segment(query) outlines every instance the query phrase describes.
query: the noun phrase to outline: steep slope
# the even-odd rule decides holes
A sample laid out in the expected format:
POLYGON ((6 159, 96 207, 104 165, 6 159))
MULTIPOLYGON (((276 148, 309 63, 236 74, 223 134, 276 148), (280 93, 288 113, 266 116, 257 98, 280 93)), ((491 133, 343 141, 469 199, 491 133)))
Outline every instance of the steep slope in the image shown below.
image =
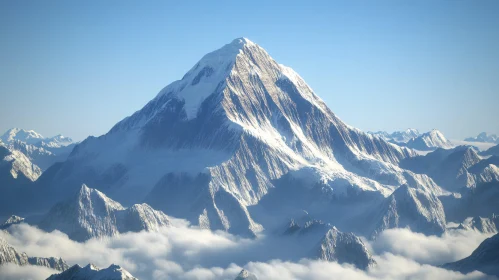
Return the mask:
POLYGON ((0 187, 7 187, 22 184, 24 183, 36 181, 41 174, 40 168, 34 164, 21 152, 14 150, 12 151, 5 147, 0 145, 0 187))
POLYGON ((487 159, 482 159, 477 153, 475 149, 469 146, 459 146, 452 149, 438 149, 426 155, 405 159, 401 161, 400 166, 420 174, 426 174, 432 178, 436 183, 450 191, 462 191, 463 188, 472 188, 479 184, 495 181, 499 180, 499 174, 497 171, 497 164, 499 164, 499 158, 492 157, 487 159))
POLYGON ((497 146, 494 146, 485 151, 481 152, 481 155, 486 156, 499 156, 499 145, 495 145, 497 146))
POLYGON ((0 237, 0 265, 7 263, 12 263, 20 266, 31 265, 43 266, 61 271, 68 269, 68 266, 65 261, 60 258, 56 258, 52 257, 48 258, 34 257, 28 257, 26 253, 18 253, 15 248, 8 244, 7 241, 0 237))
POLYGON ((462 273, 468 273, 477 270, 489 275, 499 276, 499 234, 497 234, 489 238, 484 241, 473 251, 471 255, 461 260, 451 263, 444 264, 443 267, 447 269, 459 271, 462 273))
POLYGON ((254 221, 248 207, 256 205, 272 190, 287 187, 279 184, 285 175, 303 180, 306 191, 321 183, 323 193, 336 198, 361 196, 365 194, 387 196, 400 185, 408 184, 416 188, 434 188, 432 181, 401 169, 397 166, 402 159, 416 155, 412 152, 344 124, 294 71, 274 61, 265 50, 247 39, 241 38, 202 58, 182 79, 167 86, 143 108, 115 125, 107 134, 97 138, 91 136, 75 147, 68 159, 44 181, 47 185, 39 187, 54 196, 66 196, 84 182, 103 188, 109 195, 126 204, 131 204, 144 201, 170 215, 187 219, 193 223, 234 233, 252 236, 263 228, 259 222, 254 221))
POLYGON ((411 188, 405 185, 394 191, 392 195, 384 200, 380 205, 373 208, 368 216, 362 220, 371 221, 364 225, 366 237, 374 238, 385 229, 396 228, 409 228, 413 231, 423 233, 426 235, 441 235, 445 230, 446 220, 444 208, 438 197, 430 192, 424 190, 411 188))
POLYGON ((498 136, 494 134, 490 134, 490 135, 485 132, 483 132, 474 137, 469 137, 465 139, 464 140, 464 141, 475 142, 494 143, 495 143, 499 144, 499 138, 498 136))
POLYGON ((300 249, 309 248, 307 253, 298 256, 301 258, 305 257, 313 259, 318 259, 328 261, 335 261, 341 263, 347 263, 355 265, 358 269, 366 269, 375 264, 375 262, 362 240, 353 233, 342 232, 332 225, 316 219, 311 218, 309 214, 305 212, 305 214, 295 219, 290 220, 282 234, 282 240, 287 240, 292 244, 299 244, 300 249))
POLYGON ((64 202, 59 203, 52 208, 44 217, 38 226, 45 231, 52 231, 56 229, 68 234, 71 239, 79 241, 83 241, 93 237, 112 236, 125 232, 131 231, 138 232, 142 230, 153 231, 157 231, 161 227, 170 225, 168 217, 160 211, 156 211, 146 204, 137 204, 127 208, 96 190, 88 188, 86 185, 82 185, 81 189, 75 197, 64 202))
POLYGON ((419 136, 412 139, 407 142, 406 146, 413 149, 423 151, 429 151, 434 150, 440 148, 448 149, 453 147, 453 144, 448 140, 445 137, 440 131, 434 129, 429 132, 422 134, 419 136))
POLYGON ((460 225, 460 227, 467 229, 471 229, 477 231, 488 234, 491 233, 496 233, 498 232, 498 228, 496 224, 499 220, 499 219, 496 215, 492 215, 490 218, 486 218, 478 216, 472 217, 470 217, 463 221, 460 225))
POLYGON ((32 130, 28 131, 16 128, 8 131, 2 136, 3 145, 11 151, 18 151, 28 158, 30 161, 36 165, 43 171, 47 169, 56 162, 65 161, 75 145, 75 144, 71 138, 58 135, 50 138, 46 138, 32 130))
POLYGON ((353 264, 360 269, 366 269, 372 266, 376 263, 360 238, 351 233, 343 233, 334 227, 329 230, 321 241, 318 250, 319 260, 335 261, 339 263, 349 263, 353 264))
POLYGON ((133 277, 129 272, 117 265, 112 265, 105 269, 101 269, 89 263, 86 267, 80 267, 79 265, 75 265, 70 268, 59 274, 55 274, 50 276, 47 280, 137 280, 137 278, 133 277))

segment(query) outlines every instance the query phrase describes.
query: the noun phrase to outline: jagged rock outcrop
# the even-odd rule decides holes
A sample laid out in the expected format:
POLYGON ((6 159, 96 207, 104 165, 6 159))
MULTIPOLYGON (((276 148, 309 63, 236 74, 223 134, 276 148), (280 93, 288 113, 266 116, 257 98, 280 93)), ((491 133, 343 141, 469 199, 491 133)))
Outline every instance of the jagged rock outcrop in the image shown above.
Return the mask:
POLYGON ((157 231, 161 228, 170 224, 169 217, 162 212, 155 210, 146 204, 136 204, 128 208, 123 207, 121 204, 109 198, 101 192, 87 187, 83 184, 77 195, 67 201, 56 204, 44 217, 38 226, 45 231, 59 230, 67 234, 72 240, 83 241, 95 237, 112 236, 131 231, 138 232, 142 230, 151 231, 157 231))
POLYGON ((56 258, 52 257, 48 258, 36 257, 30 257, 25 253, 18 253, 15 248, 8 244, 6 240, 0 237, 0 265, 7 263, 15 264, 20 266, 31 265, 43 266, 49 268, 61 271, 65 270, 69 267, 64 260, 60 258, 56 258))
POLYGON ((23 222, 25 219, 21 217, 14 215, 13 215, 7 219, 4 223, 0 225, 0 230, 6 229, 11 226, 15 224, 19 224, 23 222))
POLYGON ((88 265, 84 267, 80 267, 79 265, 75 265, 59 274, 55 274, 46 279, 49 280, 111 280, 139 280, 132 276, 129 272, 117 265, 112 265, 105 269, 101 269, 97 267, 92 264, 88 264, 88 265))

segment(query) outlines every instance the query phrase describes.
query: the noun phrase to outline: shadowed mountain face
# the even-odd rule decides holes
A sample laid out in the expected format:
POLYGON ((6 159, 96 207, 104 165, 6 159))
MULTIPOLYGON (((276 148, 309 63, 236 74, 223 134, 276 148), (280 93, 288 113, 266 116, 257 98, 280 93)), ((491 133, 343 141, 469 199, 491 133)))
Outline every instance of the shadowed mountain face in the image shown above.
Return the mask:
MULTIPOLYGON (((47 204, 68 196, 84 182, 98 187, 108 195, 126 205, 145 201, 155 208, 206 227, 252 236, 266 226, 265 221, 255 221, 250 209, 273 192, 275 201, 286 190, 306 193, 309 198, 321 198, 325 205, 331 202, 368 200, 367 204, 378 202, 391 194, 393 190, 404 184, 428 193, 438 194, 442 191, 425 175, 417 175, 398 166, 401 160, 415 155, 412 151, 395 145, 346 125, 330 110, 297 73, 273 60, 263 48, 242 37, 203 57, 182 79, 167 86, 143 108, 115 125, 108 133, 97 138, 91 136, 75 147, 67 161, 50 169, 38 180, 37 187, 47 198, 47 204), (286 184, 287 180, 301 182, 296 189, 286 184)), ((318 216, 325 215, 330 209, 297 200, 296 205, 314 207, 313 214, 318 216)), ((345 221, 357 213, 345 211, 327 221, 333 222, 340 217, 345 221)), ((268 197, 266 206, 277 207, 268 197)))
POLYGON ((468 273, 477 270, 489 275, 494 275, 499 277, 499 233, 482 242, 474 252, 469 256, 461 260, 452 263, 448 263, 443 265, 444 268, 458 271, 462 273, 468 273))

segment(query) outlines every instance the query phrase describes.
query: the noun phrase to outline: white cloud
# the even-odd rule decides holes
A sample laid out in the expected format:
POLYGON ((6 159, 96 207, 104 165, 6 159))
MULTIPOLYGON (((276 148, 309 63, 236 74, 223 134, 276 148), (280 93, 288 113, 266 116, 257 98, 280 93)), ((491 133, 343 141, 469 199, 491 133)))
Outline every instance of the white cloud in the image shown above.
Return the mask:
POLYGON ((466 231, 462 230, 449 230, 440 237, 434 236, 426 236, 420 233, 415 233, 407 229, 390 229, 381 233, 377 240, 371 243, 372 250, 379 254, 388 252, 408 258, 424 264, 440 265, 444 263, 451 262, 467 257, 484 239, 490 237, 492 234, 485 234, 471 230, 466 231))
MULTIPOLYGON (((185 223, 177 223, 175 227, 166 228, 160 232, 151 232, 129 233, 116 237, 99 240, 93 239, 83 243, 74 242, 61 232, 56 231, 47 233, 26 224, 17 225, 10 228, 10 234, 0 232, 3 237, 19 251, 23 251, 32 256, 61 256, 71 265, 77 263, 83 266, 91 262, 100 267, 106 267, 113 263, 120 265, 137 277, 144 279, 234 279, 243 267, 255 274, 261 279, 444 279, 475 279, 484 278, 483 274, 477 272, 467 275, 445 270, 428 264, 440 264, 467 256, 487 236, 474 232, 452 232, 440 237, 428 237, 403 229, 389 230, 382 233, 378 239, 370 245, 376 253, 375 257, 378 265, 366 271, 359 270, 350 265, 341 265, 337 263, 303 259, 295 260, 290 256, 284 260, 271 260, 268 256, 286 256, 292 244, 282 238, 277 239, 263 236, 255 240, 242 239, 223 232, 216 232, 190 227, 185 223), (281 250, 280 254, 275 252, 281 250)), ((54 272, 43 268, 9 266, 1 266, 0 279, 45 279, 47 273, 54 272), (45 270, 38 274, 34 270, 45 270)))

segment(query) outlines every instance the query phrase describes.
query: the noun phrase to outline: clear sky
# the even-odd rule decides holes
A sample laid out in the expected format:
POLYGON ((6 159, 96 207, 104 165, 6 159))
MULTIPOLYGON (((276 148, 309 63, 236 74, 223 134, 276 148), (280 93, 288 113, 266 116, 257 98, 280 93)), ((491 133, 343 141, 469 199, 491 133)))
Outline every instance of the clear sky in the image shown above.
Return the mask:
POLYGON ((81 140, 90 135, 100 135, 106 132, 118 121, 139 109, 155 96, 159 90, 171 82, 180 78, 206 53, 214 50, 238 37, 246 37, 263 47, 279 62, 295 69, 339 117, 349 124, 364 130, 399 130, 412 127, 425 131, 436 127, 452 139, 459 139, 485 131, 499 134, 499 0, 361 1, 67 1, 36 1, 0 0, 0 132, 14 127, 36 130, 48 137, 60 133, 81 140))

